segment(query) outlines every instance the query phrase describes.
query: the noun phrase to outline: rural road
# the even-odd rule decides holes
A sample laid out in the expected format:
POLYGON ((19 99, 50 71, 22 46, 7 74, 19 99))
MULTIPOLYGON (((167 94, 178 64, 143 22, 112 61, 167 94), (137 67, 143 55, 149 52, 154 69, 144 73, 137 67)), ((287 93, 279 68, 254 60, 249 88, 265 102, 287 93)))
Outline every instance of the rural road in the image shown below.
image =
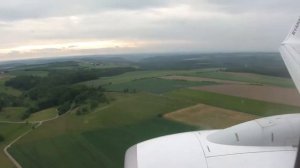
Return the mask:
POLYGON ((22 167, 12 156, 8 151, 9 146, 10 147, 19 140, 26 135, 43 124, 44 122, 48 122, 49 121, 54 120, 60 117, 59 115, 58 115, 54 117, 46 120, 35 121, 31 122, 25 121, 16 122, 6 121, 0 121, 0 123, 18 124, 26 124, 24 123, 36 124, 38 124, 33 127, 33 128, 27 131, 19 136, 7 145, 3 150, 5 154, 11 161, 15 166, 17 168, 22 168, 22 167))

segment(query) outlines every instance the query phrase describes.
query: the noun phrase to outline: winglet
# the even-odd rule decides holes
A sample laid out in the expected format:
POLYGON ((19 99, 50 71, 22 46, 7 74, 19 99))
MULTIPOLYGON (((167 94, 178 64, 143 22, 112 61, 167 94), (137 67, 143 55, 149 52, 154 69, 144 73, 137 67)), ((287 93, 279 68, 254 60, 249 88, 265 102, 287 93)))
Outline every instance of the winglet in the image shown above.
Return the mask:
POLYGON ((300 17, 299 17, 296 23, 291 29, 290 33, 288 35, 285 39, 283 43, 287 41, 292 40, 299 39, 300 37, 300 29, 299 31, 300 27, 300 17))
POLYGON ((300 44, 299 46, 300 38, 300 16, 296 23, 292 28, 290 32, 286 38, 282 43, 280 48, 280 52, 282 57, 291 76, 300 94, 300 44))

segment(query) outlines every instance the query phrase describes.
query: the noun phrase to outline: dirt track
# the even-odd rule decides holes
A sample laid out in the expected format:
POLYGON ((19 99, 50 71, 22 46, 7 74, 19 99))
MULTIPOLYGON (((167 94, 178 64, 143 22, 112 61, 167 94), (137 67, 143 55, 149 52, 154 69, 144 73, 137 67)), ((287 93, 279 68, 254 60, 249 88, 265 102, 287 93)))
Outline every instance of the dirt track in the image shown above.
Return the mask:
POLYGON ((241 112, 234 111, 216 107, 202 104, 197 105, 186 108, 173 112, 164 115, 165 118, 200 127, 200 128, 211 129, 215 129, 224 128, 244 122, 258 118, 257 117, 257 116, 241 112))
POLYGON ((223 85, 217 85, 209 86, 197 87, 193 87, 193 90, 194 89, 213 92, 223 94, 234 96, 247 98, 265 101, 282 104, 284 104, 296 106, 300 106, 300 95, 297 91, 296 89, 289 88, 285 88, 270 86, 249 85, 231 84, 227 84, 223 85))

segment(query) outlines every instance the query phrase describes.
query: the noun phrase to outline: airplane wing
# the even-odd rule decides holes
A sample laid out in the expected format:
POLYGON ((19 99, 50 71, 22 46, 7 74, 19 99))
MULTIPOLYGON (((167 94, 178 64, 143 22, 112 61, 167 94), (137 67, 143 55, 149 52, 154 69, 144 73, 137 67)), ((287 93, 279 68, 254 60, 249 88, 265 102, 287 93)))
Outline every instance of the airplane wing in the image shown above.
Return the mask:
POLYGON ((299 92, 300 92, 300 29, 300 16, 296 24, 292 28, 290 32, 286 38, 282 43, 280 48, 280 52, 284 61, 291 76, 299 92))
MULTIPOLYGON (((300 152, 297 153, 299 139, 300 135, 300 113, 267 117, 251 121, 221 130, 199 131, 178 134, 161 137, 146 141, 135 145, 127 150, 125 158, 125 168, 224 168, 298 168, 300 165, 300 152)), ((299 92, 300 92, 300 47, 299 43, 300 39, 300 17, 296 24, 282 44, 280 50, 282 56, 290 74, 299 92)))

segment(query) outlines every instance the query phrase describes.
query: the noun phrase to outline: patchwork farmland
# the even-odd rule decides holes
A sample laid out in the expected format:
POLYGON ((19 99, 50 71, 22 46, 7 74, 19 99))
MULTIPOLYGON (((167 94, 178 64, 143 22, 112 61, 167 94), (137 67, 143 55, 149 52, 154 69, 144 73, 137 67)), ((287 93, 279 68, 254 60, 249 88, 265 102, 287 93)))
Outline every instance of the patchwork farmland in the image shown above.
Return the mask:
POLYGON ((286 88, 270 86, 251 85, 247 85, 227 84, 226 85, 222 85, 193 87, 193 89, 211 92, 228 95, 258 100, 271 102, 276 103, 289 105, 296 106, 300 106, 300 96, 296 88, 286 88))
MULTIPOLYGON (((15 104, 6 102, 6 106, 1 109, 0 116, 0 134, 6 139, 0 143, 2 151, 10 142, 27 131, 31 131, 8 148, 8 152, 14 157, 23 168, 98 167, 123 168, 124 155, 127 149, 132 145, 148 139, 180 132, 209 129, 220 129, 257 118, 266 116, 300 112, 300 107, 297 103, 299 97, 295 91, 293 83, 290 78, 242 72, 228 72, 216 67, 187 69, 175 67, 168 69, 149 69, 138 64, 129 62, 121 63, 113 61, 106 63, 102 61, 90 61, 85 60, 76 62, 64 62, 33 66, 27 66, 13 70, 0 79, 0 93, 13 100, 15 104), (27 90, 15 88, 6 84, 6 82, 19 76, 40 80, 47 79, 47 83, 52 83, 46 89, 42 87, 35 88, 39 84, 34 83, 34 87, 27 90), (27 95, 42 96, 33 91, 42 91, 51 97, 53 92, 46 90, 53 85, 58 83, 62 85, 60 90, 53 90, 59 93, 69 92, 58 96, 50 103, 45 101, 46 97, 42 99, 32 99, 27 95), (73 98, 79 89, 81 94, 71 103, 55 104, 56 101, 67 97, 73 98), (60 116, 58 110, 71 104, 72 108, 60 116), (70 80, 78 74, 84 74, 80 80, 70 80), (48 105, 44 108, 36 109, 38 105, 48 105), (26 116, 29 109, 34 111, 26 116), (92 99, 84 99, 91 95, 92 99), (37 123, 43 123, 36 128, 37 123), (97 90, 99 94, 92 94, 97 90), (68 80, 73 83, 64 83, 68 80), (89 75, 93 78, 85 78, 89 75), (78 104, 79 100, 85 100, 78 104), (50 119, 54 120, 42 122, 50 119)), ((1 152, 0 157, 0 167, 14 168, 13 163, 1 152)), ((186 66, 184 61, 181 66, 186 66)))

